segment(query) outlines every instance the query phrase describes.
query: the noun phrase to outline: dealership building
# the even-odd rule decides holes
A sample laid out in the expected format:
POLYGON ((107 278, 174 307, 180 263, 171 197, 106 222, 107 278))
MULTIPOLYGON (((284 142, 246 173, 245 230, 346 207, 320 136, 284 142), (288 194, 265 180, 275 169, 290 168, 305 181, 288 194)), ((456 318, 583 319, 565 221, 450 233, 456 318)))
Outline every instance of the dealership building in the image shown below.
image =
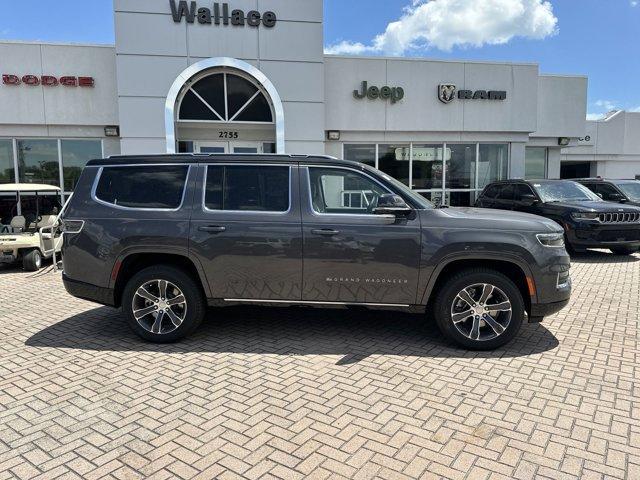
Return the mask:
POLYGON ((70 193, 86 160, 107 155, 178 152, 326 154, 360 161, 376 166, 431 199, 453 205, 469 205, 488 182, 506 178, 560 178, 562 162, 597 162, 597 158, 569 158, 573 149, 584 149, 587 86, 587 77, 540 74, 537 64, 427 60, 423 59, 338 56, 323 54, 323 5, 321 0, 235 0, 229 3, 156 0, 115 0, 115 46, 1 42, 0 127, 0 182, 33 182, 58 184, 70 193))
POLYGON ((627 178, 635 178, 640 179, 640 112, 611 111, 601 120, 587 122, 584 135, 579 139, 576 147, 562 149, 562 176, 568 178, 573 178, 591 176, 616 179, 627 178))

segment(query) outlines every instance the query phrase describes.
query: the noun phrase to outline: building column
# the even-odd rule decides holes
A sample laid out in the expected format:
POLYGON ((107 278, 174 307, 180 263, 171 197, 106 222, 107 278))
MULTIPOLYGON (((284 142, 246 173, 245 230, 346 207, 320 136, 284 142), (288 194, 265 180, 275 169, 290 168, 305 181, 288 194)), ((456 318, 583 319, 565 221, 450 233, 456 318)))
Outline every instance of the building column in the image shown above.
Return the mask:
POLYGON ((511 151, 509 177, 515 179, 524 178, 525 174, 525 143, 511 143, 511 151))
POLYGON ((559 179, 561 171, 561 148, 548 148, 547 171, 547 177, 550 179, 559 179))

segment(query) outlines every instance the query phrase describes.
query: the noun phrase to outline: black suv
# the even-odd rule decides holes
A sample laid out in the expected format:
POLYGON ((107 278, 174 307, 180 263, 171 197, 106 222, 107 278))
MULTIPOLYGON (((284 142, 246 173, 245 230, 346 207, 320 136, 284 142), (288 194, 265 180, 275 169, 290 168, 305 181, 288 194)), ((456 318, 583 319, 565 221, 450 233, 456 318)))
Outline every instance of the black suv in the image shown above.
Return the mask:
POLYGON ((605 201, 620 203, 624 203, 629 205, 640 206, 640 181, 636 180, 608 180, 596 178, 590 178, 588 179, 579 179, 575 180, 588 188, 605 201))
POLYGON ((64 217, 64 285, 71 295, 122 308, 133 330, 144 339, 159 342, 174 341, 193 332, 204 317, 206 306, 241 303, 387 307, 424 311, 428 305, 445 337, 468 348, 491 349, 506 343, 516 335, 528 312, 528 322, 536 322, 566 306, 570 295, 569 258, 563 246, 563 230, 554 222, 532 215, 463 208, 439 209, 394 179, 366 165, 324 157, 272 155, 177 155, 169 156, 118 157, 91 161, 83 171, 64 217))
POLYGON ((509 180, 490 184, 483 190, 476 203, 477 207, 519 211, 539 215, 553 220, 563 227, 566 235, 567 249, 578 252, 591 248, 606 248, 617 254, 626 255, 637 252, 640 245, 640 208, 606 202, 581 184, 568 180, 509 180))

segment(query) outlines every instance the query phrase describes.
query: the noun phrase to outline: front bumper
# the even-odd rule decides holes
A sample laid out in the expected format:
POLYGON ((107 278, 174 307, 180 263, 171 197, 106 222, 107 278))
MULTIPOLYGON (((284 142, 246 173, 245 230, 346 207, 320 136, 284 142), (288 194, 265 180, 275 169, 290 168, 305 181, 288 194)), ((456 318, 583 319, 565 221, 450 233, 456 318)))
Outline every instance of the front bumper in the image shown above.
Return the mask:
POLYGON ((607 248, 624 246, 633 247, 640 247, 640 224, 603 224, 595 223, 574 224, 567 232, 568 241, 573 247, 584 248, 607 248))
POLYGON ((553 314, 558 312, 568 305, 570 299, 566 298, 568 299, 562 301, 542 304, 532 304, 531 309, 529 316, 529 323, 538 323, 542 321, 545 317, 553 314))
POLYGON ((532 272, 535 285, 535 295, 531 295, 531 302, 529 312, 529 323, 535 323, 542 321, 544 317, 558 312, 568 304, 572 290, 572 281, 570 275, 570 257, 564 248, 552 248, 542 247, 537 256, 539 262, 532 266, 532 272))

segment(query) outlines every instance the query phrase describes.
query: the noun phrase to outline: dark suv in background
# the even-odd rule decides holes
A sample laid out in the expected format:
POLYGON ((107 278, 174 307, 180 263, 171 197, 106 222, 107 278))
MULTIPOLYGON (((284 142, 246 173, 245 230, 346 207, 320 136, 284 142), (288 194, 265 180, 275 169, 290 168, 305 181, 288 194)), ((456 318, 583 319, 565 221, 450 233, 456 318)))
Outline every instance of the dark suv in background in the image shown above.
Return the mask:
POLYGON ((605 201, 628 204, 629 205, 640 206, 640 181, 636 180, 612 180, 596 178, 591 178, 587 179, 577 179, 576 181, 585 186, 605 201))
POLYGON ((627 255, 638 251, 640 247, 640 208, 629 205, 623 205, 604 201, 590 190, 577 182, 565 180, 509 180, 490 184, 483 190, 476 203, 477 207, 519 211, 542 216, 551 219, 563 227, 566 237, 567 250, 577 252, 590 248, 606 248, 616 254, 627 255))
POLYGON ((531 215, 464 208, 439 209, 389 176, 366 165, 323 157, 272 155, 177 155, 169 156, 119 157, 91 161, 83 171, 64 217, 64 283, 69 294, 122 309, 135 333, 149 341, 172 342, 193 332, 203 318, 206 306, 244 303, 337 306, 354 305, 424 311, 428 306, 445 337, 468 348, 491 350, 513 339, 525 319, 535 323, 566 306, 570 295, 570 261, 563 244, 563 231, 555 222, 531 215))

